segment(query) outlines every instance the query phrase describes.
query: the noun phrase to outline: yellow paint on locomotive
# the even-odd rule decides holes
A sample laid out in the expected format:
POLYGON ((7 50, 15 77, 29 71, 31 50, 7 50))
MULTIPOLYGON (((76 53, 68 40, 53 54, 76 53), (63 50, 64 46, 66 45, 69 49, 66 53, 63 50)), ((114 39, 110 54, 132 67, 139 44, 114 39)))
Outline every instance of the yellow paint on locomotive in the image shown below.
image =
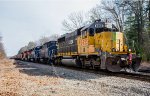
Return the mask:
MULTIPOLYGON (((97 54, 99 53, 95 50, 102 50, 104 52, 108 52, 113 54, 117 53, 116 54, 120 53, 122 54, 126 54, 128 52, 127 47, 125 43, 124 34, 121 32, 101 32, 99 33, 95 33, 94 36, 90 36, 87 34, 85 35, 87 36, 82 36, 82 35, 77 38, 78 49, 78 53, 81 54, 87 54, 85 55, 92 54, 97 54)), ((90 32, 86 32, 88 33, 90 32)))
POLYGON ((100 32, 102 33, 97 33, 94 35, 95 41, 95 47, 96 49, 100 49, 105 52, 110 52, 114 51, 119 52, 123 52, 124 41, 123 40, 124 36, 123 38, 123 33, 119 32, 100 32))
POLYGON ((125 41, 124 34, 121 32, 107 32, 103 31, 105 32, 95 33, 94 36, 89 36, 89 32, 86 32, 86 34, 78 36, 77 38, 78 52, 74 52, 58 53, 57 57, 58 56, 65 56, 82 55, 98 55, 98 51, 96 50, 100 50, 104 52, 108 52, 112 54, 126 54, 128 53, 128 49, 126 43, 125 45, 125 41))
POLYGON ((89 32, 86 32, 86 35, 82 36, 84 35, 79 36, 77 39, 78 49, 78 53, 81 54, 86 54, 87 55, 95 52, 94 40, 94 36, 89 36, 89 32))
POLYGON ((64 53, 58 53, 57 56, 69 56, 78 55, 77 52, 68 52, 64 53))

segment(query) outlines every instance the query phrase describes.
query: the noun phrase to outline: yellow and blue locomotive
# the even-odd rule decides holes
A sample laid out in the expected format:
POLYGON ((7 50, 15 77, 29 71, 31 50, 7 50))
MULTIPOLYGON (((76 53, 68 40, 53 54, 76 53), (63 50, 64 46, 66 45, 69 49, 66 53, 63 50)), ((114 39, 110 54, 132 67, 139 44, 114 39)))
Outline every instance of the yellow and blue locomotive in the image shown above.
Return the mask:
POLYGON ((95 68, 100 69, 106 69, 113 72, 118 72, 122 70, 123 69, 129 68, 135 71, 137 71, 139 66, 140 66, 141 58, 136 56, 136 54, 131 52, 131 51, 128 47, 125 42, 124 34, 123 32, 119 32, 115 26, 109 23, 103 22, 100 20, 96 20, 95 22, 87 26, 85 26, 76 30, 73 32, 62 35, 58 40, 58 52, 56 60, 55 58, 55 63, 60 64, 68 65, 72 66, 85 67, 89 67, 95 69, 95 68))

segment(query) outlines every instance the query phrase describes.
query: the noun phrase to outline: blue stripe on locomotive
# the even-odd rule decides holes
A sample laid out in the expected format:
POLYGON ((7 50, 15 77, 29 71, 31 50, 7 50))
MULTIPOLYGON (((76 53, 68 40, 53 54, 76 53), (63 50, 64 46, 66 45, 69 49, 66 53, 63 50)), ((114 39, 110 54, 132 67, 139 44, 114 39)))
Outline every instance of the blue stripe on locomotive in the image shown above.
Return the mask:
POLYGON ((51 58, 55 55, 57 54, 57 42, 55 41, 50 41, 47 43, 48 53, 48 57, 51 58))
POLYGON ((40 58, 40 50, 42 47, 43 46, 38 46, 34 48, 35 56, 35 58, 40 58))

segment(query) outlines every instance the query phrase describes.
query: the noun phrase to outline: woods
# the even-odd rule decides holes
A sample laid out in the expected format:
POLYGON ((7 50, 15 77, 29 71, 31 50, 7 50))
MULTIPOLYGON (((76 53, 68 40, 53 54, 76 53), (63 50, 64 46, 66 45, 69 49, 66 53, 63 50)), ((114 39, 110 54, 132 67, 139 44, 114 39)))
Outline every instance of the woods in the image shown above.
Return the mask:
POLYGON ((2 40, 2 36, 0 36, 0 59, 7 57, 6 56, 5 51, 2 40))
POLYGON ((150 50, 149 52, 150 44, 150 38, 149 33, 150 29, 149 31, 150 25, 150 9, 149 5, 150 3, 149 3, 150 1, 146 0, 139 0, 135 1, 126 1, 123 3, 127 6, 126 11, 127 9, 126 14, 126 18, 127 18, 125 22, 125 28, 124 33, 125 31, 128 39, 129 45, 133 47, 134 46, 136 50, 136 52, 142 56, 143 58, 143 60, 149 61, 150 59, 150 50))
POLYGON ((29 44, 19 49, 21 50, 18 51, 18 55, 19 54, 23 52, 31 49, 37 47, 35 46, 40 46, 47 42, 52 40, 56 41, 58 39, 59 35, 58 34, 54 34, 50 36, 45 37, 47 36, 44 36, 40 37, 40 39, 36 41, 31 41, 28 43, 29 44))
MULTIPOLYGON (((82 13, 76 13, 76 15, 71 15, 71 17, 71 18, 75 18, 73 24, 76 25, 86 25, 91 22, 92 22, 97 19, 108 20, 114 24, 115 24, 119 31, 123 32, 125 33, 126 43, 129 47, 131 49, 143 58, 144 61, 150 61, 150 20, 150 0, 100 0, 100 1, 97 6, 93 8, 84 14, 80 15, 82 13), (83 18, 85 15, 85 21, 82 20, 82 23, 80 22, 78 22, 78 17, 76 16, 79 16, 83 18), (78 24, 79 23, 80 23, 82 24, 78 24)), ((62 25, 66 32, 67 31, 70 32, 70 30, 74 30, 74 28, 79 28, 80 26, 79 27, 75 27, 73 26, 69 23, 64 23, 63 21, 62 25), (73 27, 70 27, 71 26, 73 27), (67 29, 69 30, 66 30, 67 29)), ((65 21, 72 22, 72 19, 69 19, 70 15, 69 15, 67 20, 66 18, 65 21)))

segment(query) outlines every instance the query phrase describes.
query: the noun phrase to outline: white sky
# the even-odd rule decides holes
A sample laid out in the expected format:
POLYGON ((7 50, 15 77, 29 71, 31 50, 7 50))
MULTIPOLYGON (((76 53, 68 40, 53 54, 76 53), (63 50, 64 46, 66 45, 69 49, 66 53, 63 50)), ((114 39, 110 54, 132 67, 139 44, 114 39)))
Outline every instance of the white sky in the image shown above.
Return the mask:
POLYGON ((100 0, 0 0, 0 33, 2 34, 3 38, 4 46, 6 50, 8 56, 11 56, 17 54, 18 50, 22 47, 28 44, 29 41, 34 41, 38 40, 41 36, 49 36, 52 34, 62 34, 66 32, 62 31, 62 21, 71 13, 81 11, 85 12, 89 11, 92 7, 96 6, 96 4, 99 4, 100 0))

